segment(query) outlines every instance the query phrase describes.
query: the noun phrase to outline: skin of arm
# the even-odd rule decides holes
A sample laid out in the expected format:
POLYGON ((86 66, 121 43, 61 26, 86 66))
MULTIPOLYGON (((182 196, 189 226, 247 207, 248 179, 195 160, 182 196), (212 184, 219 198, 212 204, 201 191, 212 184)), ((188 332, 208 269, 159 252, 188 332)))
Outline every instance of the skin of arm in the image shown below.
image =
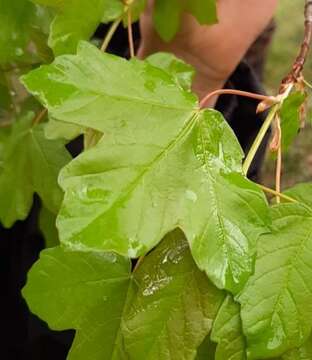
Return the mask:
MULTIPOLYGON (((171 52, 186 62, 194 66, 196 73, 193 88, 201 100, 208 93, 222 87, 252 44, 269 23, 276 10, 278 0, 218 0, 217 5, 219 22, 214 25, 200 25, 192 15, 184 14, 180 30, 172 41, 168 43, 162 41, 154 29, 152 16, 153 12, 154 0, 149 0, 148 7, 141 19, 140 23, 142 39, 138 53, 138 57, 142 58, 159 51, 171 52)), ((213 106, 216 101, 214 97, 209 105, 213 106)))

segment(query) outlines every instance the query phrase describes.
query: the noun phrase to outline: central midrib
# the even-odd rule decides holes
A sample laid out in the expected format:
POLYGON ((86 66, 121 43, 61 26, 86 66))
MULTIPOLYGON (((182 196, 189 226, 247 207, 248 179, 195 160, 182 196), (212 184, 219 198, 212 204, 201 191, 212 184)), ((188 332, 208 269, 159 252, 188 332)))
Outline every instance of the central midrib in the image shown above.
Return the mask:
MULTIPOLYGON (((198 110, 194 110, 194 111, 189 121, 185 124, 181 130, 173 140, 158 154, 133 181, 128 186, 120 197, 116 199, 111 207, 103 212, 101 212, 94 218, 84 227, 85 228, 96 221, 100 217, 104 215, 102 214, 108 211, 112 209, 122 202, 135 188, 136 185, 154 165, 160 162, 165 156, 168 152, 172 151, 177 144, 179 144, 182 139, 191 131, 197 120, 200 113, 198 110)), ((84 231, 84 229, 83 229, 71 237, 72 237, 84 231)))

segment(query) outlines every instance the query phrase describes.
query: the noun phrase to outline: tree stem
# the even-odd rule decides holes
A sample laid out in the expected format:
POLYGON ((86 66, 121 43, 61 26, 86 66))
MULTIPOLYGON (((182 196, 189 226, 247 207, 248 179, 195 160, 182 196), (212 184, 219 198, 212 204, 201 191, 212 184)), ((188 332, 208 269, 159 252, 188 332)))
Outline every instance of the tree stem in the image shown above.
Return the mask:
POLYGON ((304 67, 309 51, 312 38, 312 0, 305 0, 305 15, 304 32, 304 36, 302 44, 300 50, 299 54, 295 60, 293 64, 292 68, 288 75, 282 80, 281 87, 281 93, 287 85, 292 84, 297 82, 300 77, 304 67))
POLYGON ((271 194, 277 197, 277 196, 280 197, 280 198, 293 203, 297 203, 298 201, 295 199, 286 195, 276 191, 263 185, 259 184, 256 184, 265 192, 271 194))

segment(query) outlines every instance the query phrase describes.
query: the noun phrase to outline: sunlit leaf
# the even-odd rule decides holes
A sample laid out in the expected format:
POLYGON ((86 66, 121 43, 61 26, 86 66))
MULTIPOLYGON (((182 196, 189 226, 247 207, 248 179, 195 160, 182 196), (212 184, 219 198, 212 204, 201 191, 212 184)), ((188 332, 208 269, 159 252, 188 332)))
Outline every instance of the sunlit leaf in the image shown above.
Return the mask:
POLYGON ((225 288, 235 292, 239 291, 252 271, 256 241, 260 233, 266 230, 268 219, 267 203, 262 192, 242 175, 241 165, 243 153, 234 134, 220 114, 212 110, 199 110, 196 96, 176 85, 176 76, 142 61, 128 61, 101 52, 91 45, 82 42, 77 56, 61 56, 53 64, 33 71, 23 79, 28 89, 42 101, 54 119, 101 131, 105 135, 97 145, 79 156, 61 171, 59 181, 66 194, 58 219, 61 242, 75 249, 110 250, 131 257, 137 257, 149 251, 170 231, 179 227, 185 232, 198 265, 219 288, 225 288))
POLYGON ((310 335, 312 326, 312 209, 300 204, 283 204, 272 208, 273 228, 272 233, 260 237, 256 262, 255 274, 251 277, 242 293, 238 298, 242 306, 241 312, 244 332, 247 338, 248 352, 251 359, 255 359, 282 355, 285 351, 302 345, 310 335))

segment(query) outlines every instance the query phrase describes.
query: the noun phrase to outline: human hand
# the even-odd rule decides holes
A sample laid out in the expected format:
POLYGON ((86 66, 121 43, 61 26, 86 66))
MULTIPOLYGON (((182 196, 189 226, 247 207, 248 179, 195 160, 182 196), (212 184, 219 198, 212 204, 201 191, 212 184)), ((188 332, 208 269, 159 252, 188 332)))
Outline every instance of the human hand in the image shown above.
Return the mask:
POLYGON ((278 0, 217 0, 219 24, 202 26, 197 22, 195 18, 188 14, 183 14, 182 24, 181 28, 174 39, 168 43, 162 41, 154 29, 152 17, 154 0, 149 0, 148 8, 142 17, 140 25, 141 29, 142 39, 138 54, 139 58, 143 58, 158 51, 165 51, 174 53, 177 56, 195 67, 197 73, 194 81, 193 90, 198 94, 199 98, 203 98, 207 93, 222 87, 243 57, 248 49, 267 25, 271 19, 277 6, 278 0))

